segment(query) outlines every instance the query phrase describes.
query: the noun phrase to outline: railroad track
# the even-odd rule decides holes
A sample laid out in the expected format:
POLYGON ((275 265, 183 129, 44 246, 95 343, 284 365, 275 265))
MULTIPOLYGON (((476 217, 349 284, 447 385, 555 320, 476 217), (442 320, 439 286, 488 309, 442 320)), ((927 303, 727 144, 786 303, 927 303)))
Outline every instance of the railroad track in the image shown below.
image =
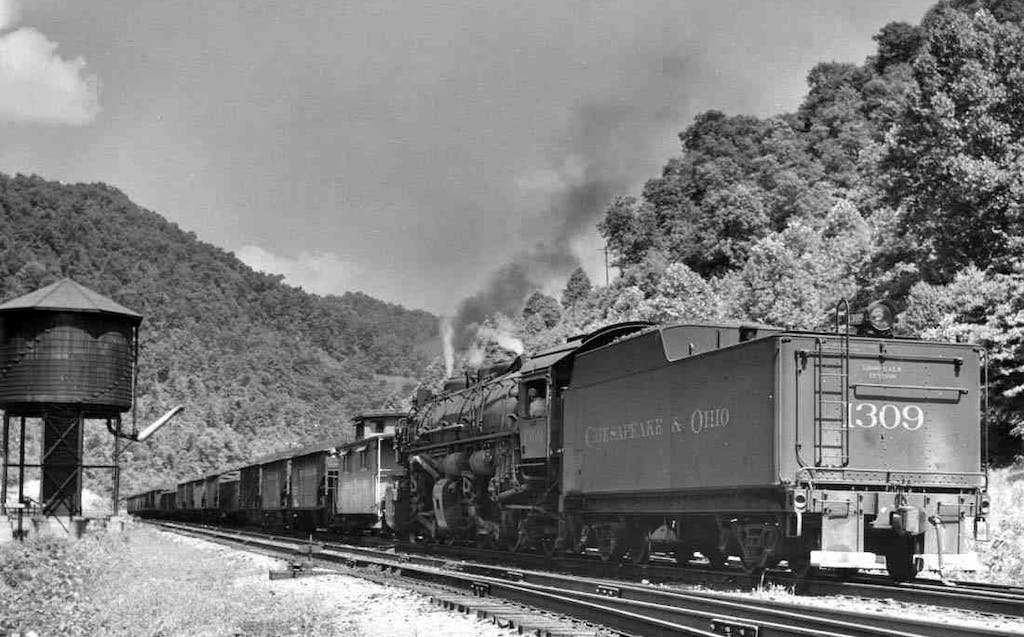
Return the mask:
MULTIPOLYGON (((388 571, 418 582, 427 582, 472 593, 479 598, 499 598, 604 627, 625 635, 730 635, 748 637, 808 637, 815 634, 826 637, 895 637, 963 635, 967 637, 1018 634, 1009 632, 844 610, 813 607, 762 599, 746 599, 718 592, 681 591, 600 578, 450 560, 438 557, 392 553, 384 550, 327 543, 315 556, 317 560, 388 571)), ((304 551, 310 543, 299 539, 176 524, 159 523, 166 529, 207 537, 253 549, 293 556, 304 551)))
MULTIPOLYGON (((945 584, 937 580, 921 580, 896 584, 885 576, 864 576, 851 580, 843 580, 825 575, 806 579, 797 578, 787 571, 767 571, 760 577, 751 576, 740 569, 710 569, 694 565, 679 567, 671 559, 644 565, 606 563, 591 559, 562 557, 553 559, 537 554, 512 554, 519 568, 532 568, 632 581, 673 582, 744 589, 775 585, 783 586, 803 595, 814 596, 840 595, 868 599, 880 599, 1010 617, 1024 617, 1024 588, 979 582, 955 581, 945 584)), ((510 554, 502 551, 490 551, 440 545, 403 545, 402 549, 454 559, 476 559, 490 562, 509 563, 510 554)))

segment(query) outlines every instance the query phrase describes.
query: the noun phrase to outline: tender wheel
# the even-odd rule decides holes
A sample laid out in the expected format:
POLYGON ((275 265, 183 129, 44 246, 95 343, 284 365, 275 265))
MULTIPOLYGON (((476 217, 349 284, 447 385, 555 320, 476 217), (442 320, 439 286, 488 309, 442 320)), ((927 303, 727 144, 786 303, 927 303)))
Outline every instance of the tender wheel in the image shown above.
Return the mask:
POLYGON ((745 557, 741 557, 740 561, 743 571, 747 574, 753 576, 760 576, 761 573, 765 571, 765 565, 761 555, 749 558, 745 557))
POLYGON ((626 552, 626 546, 618 538, 611 536, 612 537, 602 538, 598 545, 598 551, 602 561, 609 562, 619 562, 624 556, 626 552))
POLYGON ((885 552, 887 570, 891 578, 897 582, 903 582, 912 580, 918 572, 917 565, 915 564, 911 541, 900 538, 892 542, 885 552))
POLYGON ((600 523, 591 527, 595 544, 602 561, 611 562, 620 562, 625 555, 629 546, 623 527, 619 524, 613 523, 600 523))
POLYGON ((791 557, 788 561, 789 569, 795 577, 802 580, 811 577, 817 569, 811 565, 809 553, 791 557))
POLYGON ((859 569, 855 568, 837 568, 836 571, 836 576, 841 582, 846 582, 850 580, 857 575, 859 569))
POLYGON ((707 559, 711 568, 718 569, 724 568, 728 562, 728 555, 716 547, 705 547, 700 549, 700 553, 707 559))
POLYGON ((556 543, 554 539, 548 538, 544 538, 540 543, 540 547, 543 554, 547 560, 551 560, 555 558, 559 552, 556 547, 556 543))
POLYGON ((599 554, 602 560, 606 562, 619 562, 625 554, 625 548, 616 542, 612 542, 607 545, 605 545, 598 548, 599 554))
POLYGON ((674 554, 675 560, 678 565, 687 565, 694 557, 694 550, 692 546, 680 546, 675 549, 674 554))
POLYGON ((648 564, 651 554, 651 542, 646 536, 633 541, 629 550, 629 558, 632 563, 637 565, 648 564))

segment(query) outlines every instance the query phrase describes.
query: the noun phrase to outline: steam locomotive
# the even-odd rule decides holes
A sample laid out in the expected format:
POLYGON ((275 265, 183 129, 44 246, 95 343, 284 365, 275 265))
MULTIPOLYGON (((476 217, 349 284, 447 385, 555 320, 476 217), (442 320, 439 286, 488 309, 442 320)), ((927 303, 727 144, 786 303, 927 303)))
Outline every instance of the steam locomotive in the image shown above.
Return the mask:
POLYGON ((749 323, 686 323, 670 325, 630 322, 609 326, 524 358, 449 380, 438 395, 420 392, 410 413, 372 412, 356 417, 356 442, 333 441, 260 459, 252 465, 128 498, 129 510, 140 515, 314 530, 389 530, 413 542, 440 541, 552 554, 594 551, 604 560, 646 562, 654 550, 688 563, 699 554, 716 567, 734 559, 751 572, 785 562, 792 570, 886 568, 897 581, 913 578, 921 569, 978 568, 973 543, 987 539, 986 440, 979 420, 984 352, 976 346, 893 337, 894 309, 880 302, 859 313, 837 310, 833 332, 807 332, 749 323))
POLYGON ((508 364, 483 369, 473 378, 450 379, 438 396, 421 392, 409 417, 399 423, 395 438, 399 470, 386 496, 387 524, 413 541, 449 541, 552 553, 596 550, 603 559, 645 562, 653 550, 672 553, 679 562, 691 561, 697 553, 716 566, 734 557, 751 572, 784 562, 798 572, 814 567, 851 571, 885 567, 894 579, 907 580, 923 569, 978 568, 972 542, 986 539, 988 504, 983 430, 979 421, 984 351, 973 345, 914 340, 892 336, 893 308, 878 302, 859 314, 837 309, 834 332, 806 332, 746 323, 690 323, 662 326, 639 322, 616 324, 508 364))

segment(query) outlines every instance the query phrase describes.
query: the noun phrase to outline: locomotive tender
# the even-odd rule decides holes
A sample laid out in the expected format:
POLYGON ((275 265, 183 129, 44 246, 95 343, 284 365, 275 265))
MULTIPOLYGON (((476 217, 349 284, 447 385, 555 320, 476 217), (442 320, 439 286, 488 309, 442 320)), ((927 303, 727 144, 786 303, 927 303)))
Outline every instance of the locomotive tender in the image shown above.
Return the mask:
POLYGON ((451 380, 439 396, 423 396, 398 431, 399 462, 405 469, 388 503, 396 529, 413 539, 444 539, 552 552, 597 549, 604 559, 646 561, 653 547, 673 551, 681 563, 699 552, 714 565, 734 556, 750 571, 786 561, 796 571, 818 566, 848 570, 886 567, 896 580, 912 578, 920 569, 977 568, 972 542, 985 538, 988 504, 979 413, 982 351, 973 345, 891 338, 892 308, 875 304, 862 325, 836 324, 836 333, 814 333, 738 323, 655 325, 636 323, 616 324, 500 369, 482 370, 475 382, 451 380))

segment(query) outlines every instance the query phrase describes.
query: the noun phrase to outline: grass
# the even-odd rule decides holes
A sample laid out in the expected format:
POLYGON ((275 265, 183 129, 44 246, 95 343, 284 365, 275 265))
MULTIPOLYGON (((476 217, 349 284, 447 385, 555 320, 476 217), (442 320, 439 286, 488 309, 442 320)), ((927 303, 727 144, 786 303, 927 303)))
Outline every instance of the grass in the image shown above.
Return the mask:
POLYGON ((281 595, 266 584, 266 565, 214 549, 198 550, 191 544, 176 542, 149 529, 137 528, 120 535, 98 535, 78 541, 36 540, 0 546, 0 634, 34 631, 40 635, 136 635, 147 636, 202 635, 261 637, 288 635, 332 636, 358 634, 358 630, 337 615, 337 609, 318 605, 315 598, 281 595))
POLYGON ((994 470, 990 473, 989 493, 991 502, 989 520, 990 542, 980 543, 977 548, 982 561, 989 569, 987 574, 982 574, 983 578, 996 583, 1024 585, 1024 466, 1018 465, 1013 467, 994 470))

